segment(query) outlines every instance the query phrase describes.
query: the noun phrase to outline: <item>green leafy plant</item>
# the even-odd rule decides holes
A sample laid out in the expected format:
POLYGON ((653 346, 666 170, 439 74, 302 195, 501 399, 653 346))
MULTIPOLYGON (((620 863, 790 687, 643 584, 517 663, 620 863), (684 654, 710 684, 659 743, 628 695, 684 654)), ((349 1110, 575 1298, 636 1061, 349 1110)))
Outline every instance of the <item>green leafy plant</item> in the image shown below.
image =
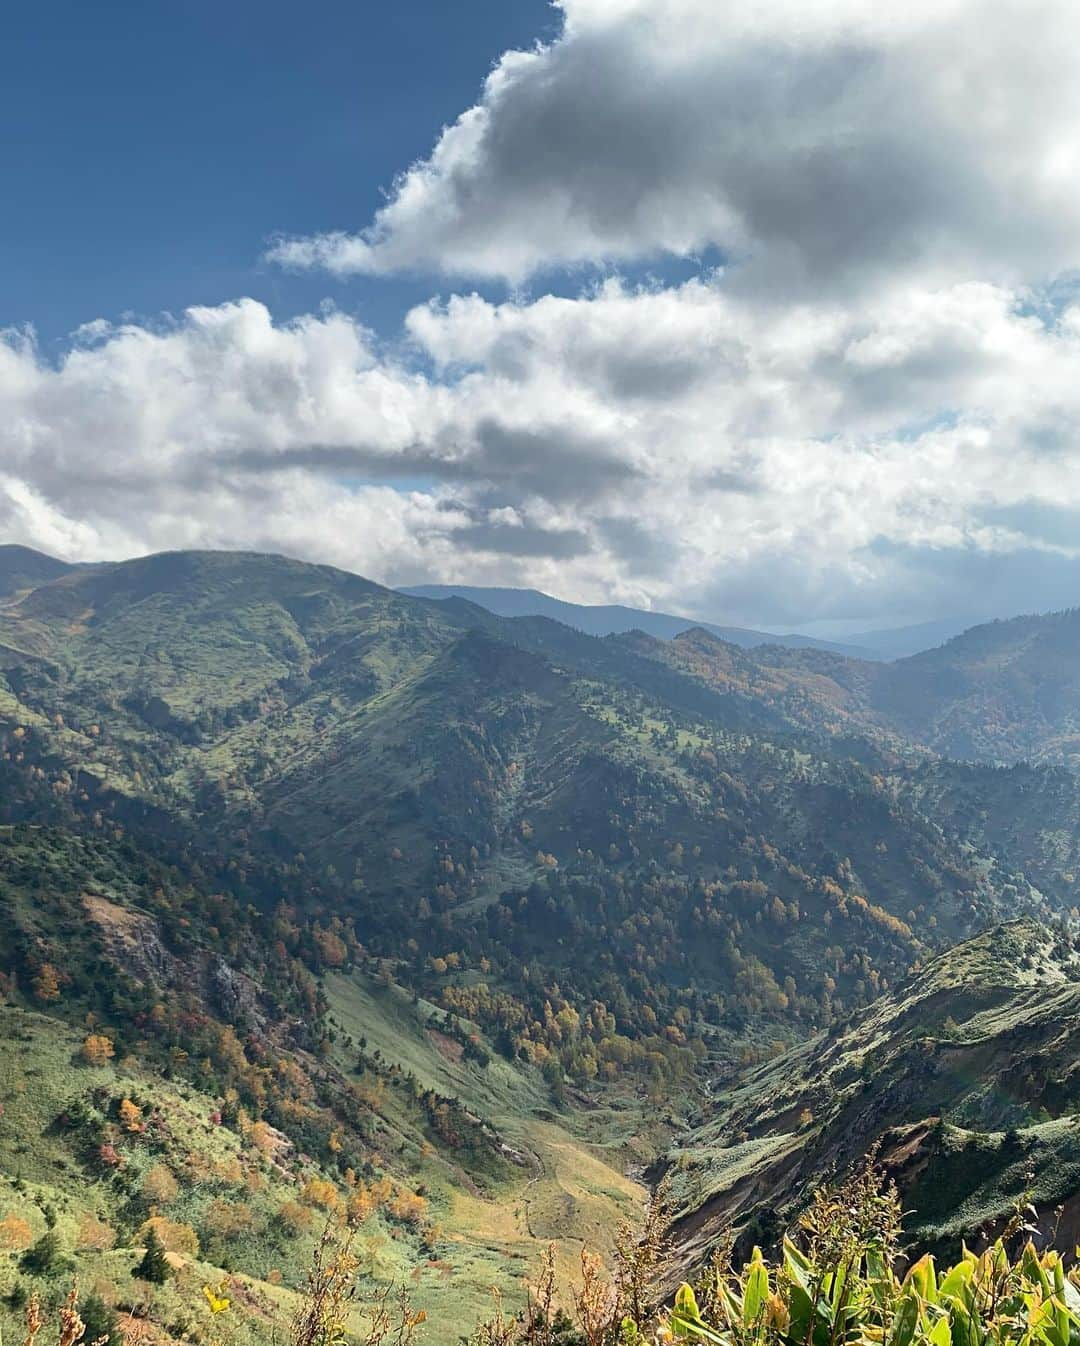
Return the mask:
POLYGON ((785 1240, 780 1263, 769 1266, 758 1248, 740 1273, 714 1269, 708 1291, 714 1309, 707 1321, 689 1284, 681 1285, 659 1339, 707 1342, 722 1346, 947 1346, 1073 1346, 1080 1340, 1080 1293, 1066 1276, 1061 1254, 1051 1249, 1039 1251, 1030 1236, 1036 1233, 1031 1206, 1021 1205, 999 1238, 981 1254, 967 1249, 956 1265, 939 1271, 932 1256, 922 1256, 901 1273, 899 1202, 894 1188, 880 1181, 870 1164, 836 1191, 817 1194, 794 1236, 785 1240), (1008 1250, 1018 1236, 1029 1236, 1014 1256, 1008 1250))

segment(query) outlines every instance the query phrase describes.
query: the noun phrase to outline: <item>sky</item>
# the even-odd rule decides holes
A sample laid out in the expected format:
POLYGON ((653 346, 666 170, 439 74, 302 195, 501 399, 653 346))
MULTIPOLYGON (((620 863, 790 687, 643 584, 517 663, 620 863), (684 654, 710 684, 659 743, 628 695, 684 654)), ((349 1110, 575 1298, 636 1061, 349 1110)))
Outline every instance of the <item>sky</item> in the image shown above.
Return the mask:
POLYGON ((68 559, 110 559, 179 547, 257 548, 337 564, 390 584, 441 582, 532 586, 578 602, 620 602, 732 622, 819 631, 1059 608, 1080 602, 1080 272, 1080 9, 1065 0, 911 0, 895 13, 865 0, 760 0, 744 8, 708 0, 400 0, 394 8, 339 0, 157 6, 46 0, 8 16, 0 52, 0 534, 68 559))

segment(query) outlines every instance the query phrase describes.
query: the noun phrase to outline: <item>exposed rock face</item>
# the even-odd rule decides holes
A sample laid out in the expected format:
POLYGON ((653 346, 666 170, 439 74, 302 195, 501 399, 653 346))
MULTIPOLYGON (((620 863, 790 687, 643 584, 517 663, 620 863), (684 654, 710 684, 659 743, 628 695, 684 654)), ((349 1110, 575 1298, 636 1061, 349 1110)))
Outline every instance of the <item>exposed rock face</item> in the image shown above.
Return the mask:
POLYGON ((100 895, 83 894, 84 906, 101 935, 107 955, 125 974, 160 991, 177 986, 200 986, 204 1000, 221 1018, 239 1028, 260 1034, 267 1030, 267 1020, 262 1008, 260 989, 252 978, 232 967, 217 954, 205 955, 201 966, 192 966, 167 951, 152 917, 121 906, 100 895))
POLYGON ((166 950, 152 918, 119 905, 99 895, 84 894, 83 903, 90 917, 100 932, 108 955, 119 968, 135 979, 161 989, 173 983, 181 970, 180 962, 166 950))
POLYGON ((224 1018, 235 1025, 259 1032, 265 1031, 266 1026, 265 1015, 261 1012, 259 989, 251 978, 233 968, 221 958, 215 956, 210 962, 206 972, 208 999, 219 1011, 224 1018))

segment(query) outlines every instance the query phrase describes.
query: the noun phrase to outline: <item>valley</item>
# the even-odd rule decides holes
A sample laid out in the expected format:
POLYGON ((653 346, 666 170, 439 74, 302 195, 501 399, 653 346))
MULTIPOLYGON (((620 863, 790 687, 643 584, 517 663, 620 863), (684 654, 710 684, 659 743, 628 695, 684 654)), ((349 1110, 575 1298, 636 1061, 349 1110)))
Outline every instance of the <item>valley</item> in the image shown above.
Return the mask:
POLYGON ((463 1337, 488 1309, 492 1287, 515 1309, 550 1241, 564 1285, 574 1282, 584 1248, 607 1255, 663 1174, 672 1196, 677 1280, 730 1229, 740 1246, 775 1244, 811 1194, 874 1145, 912 1203, 910 1234, 953 1255, 963 1237, 1001 1222, 1030 1179, 1041 1205, 1062 1205, 1071 1230, 1080 1183, 1075 1056, 1079 797, 1070 766, 1071 615, 990 625, 913 659, 871 664, 823 649, 733 646, 694 629, 664 642, 637 632, 595 637, 544 617, 502 617, 459 598, 408 597, 339 570, 254 553, 172 552, 117 564, 69 567, 11 548, 0 554, 0 970, 9 1083, 0 1097, 0 1226, 10 1254, 0 1269, 0 1318, 15 1332, 21 1294, 48 1277, 23 1256, 42 1242, 106 1302, 170 1335, 210 1340, 213 1310, 201 1287, 229 1284, 235 1345, 264 1340, 294 1313, 323 1223, 337 1212, 356 1219, 363 1295, 406 1283, 415 1306, 463 1337), (171 1261, 168 1280, 151 1292, 137 1275, 152 1230, 171 1261), (1037 661, 1044 672, 1036 718, 1006 716, 1037 661))

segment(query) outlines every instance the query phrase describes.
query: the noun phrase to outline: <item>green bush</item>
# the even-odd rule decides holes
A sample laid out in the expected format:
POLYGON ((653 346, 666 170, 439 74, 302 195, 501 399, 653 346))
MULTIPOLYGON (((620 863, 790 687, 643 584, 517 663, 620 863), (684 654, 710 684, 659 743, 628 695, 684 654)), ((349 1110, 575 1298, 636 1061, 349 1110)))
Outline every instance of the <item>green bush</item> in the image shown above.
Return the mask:
POLYGON ((900 1209, 895 1190, 880 1183, 869 1166, 835 1193, 818 1193, 794 1236, 785 1240, 780 1261, 770 1265, 757 1248, 741 1272, 714 1265, 697 1291, 683 1283, 660 1338, 727 1346, 839 1346, 851 1343, 882 1343, 889 1346, 1074 1346, 1080 1338, 1080 1293, 1066 1275, 1061 1256, 1054 1250, 1037 1251, 1031 1206, 1017 1212, 1001 1236, 981 1254, 966 1250, 957 1264, 939 1270, 931 1256, 925 1254, 904 1270, 899 1247, 900 1209), (1019 1238, 1021 1244, 1011 1255, 1010 1246, 1019 1238))

